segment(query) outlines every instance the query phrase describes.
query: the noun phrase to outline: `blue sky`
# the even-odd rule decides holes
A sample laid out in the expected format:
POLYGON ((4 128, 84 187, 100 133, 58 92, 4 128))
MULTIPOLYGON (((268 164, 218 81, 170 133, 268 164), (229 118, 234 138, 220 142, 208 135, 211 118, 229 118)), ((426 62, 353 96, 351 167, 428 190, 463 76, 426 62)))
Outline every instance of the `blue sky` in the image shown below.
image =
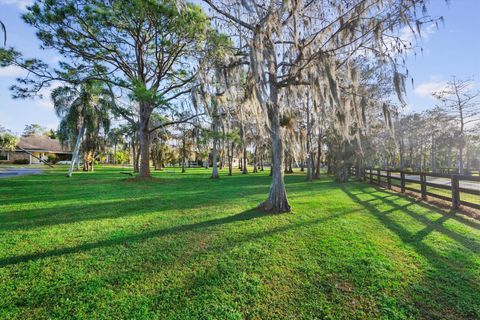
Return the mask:
MULTIPOLYGON (((439 26, 439 30, 432 28, 426 28, 422 42, 423 54, 410 55, 407 60, 407 65, 410 75, 414 77, 415 89, 408 83, 407 88, 408 110, 415 111, 421 111, 434 106, 435 102, 430 96, 431 92, 442 87, 451 75, 455 75, 460 78, 474 78, 477 88, 480 88, 480 0, 451 0, 450 6, 446 5, 444 0, 430 0, 429 13, 434 16, 444 16, 445 24, 439 26)), ((57 128, 58 120, 53 111, 52 104, 48 97, 48 91, 44 92, 47 98, 28 100, 15 100, 11 98, 11 93, 8 88, 15 82, 15 78, 22 75, 22 71, 11 68, 0 69, 0 124, 15 132, 21 133, 26 124, 37 123, 48 128, 57 128)), ((26 5, 30 3, 30 0, 0 0, 0 20, 4 22, 8 31, 8 40, 7 45, 15 47, 29 57, 38 57, 49 63, 56 63, 59 58, 55 52, 42 51, 38 48, 40 44, 35 35, 35 31, 23 23, 20 17, 26 5)))

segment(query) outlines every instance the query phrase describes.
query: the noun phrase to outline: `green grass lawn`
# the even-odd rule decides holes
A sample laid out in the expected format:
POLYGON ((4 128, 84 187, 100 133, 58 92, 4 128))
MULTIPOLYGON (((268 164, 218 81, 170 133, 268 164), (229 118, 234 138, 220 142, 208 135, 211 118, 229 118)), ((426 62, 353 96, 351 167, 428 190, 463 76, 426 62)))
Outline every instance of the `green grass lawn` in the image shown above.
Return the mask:
POLYGON ((209 180, 209 170, 193 169, 184 174, 154 173, 155 179, 138 181, 119 173, 122 168, 102 167, 93 173, 78 173, 69 179, 64 176, 65 168, 48 171, 42 174, 0 180, 0 319, 331 319, 480 319, 480 222, 450 213, 401 195, 376 189, 367 183, 334 183, 327 177, 309 184, 300 173, 286 176, 287 188, 293 212, 288 214, 272 215, 259 212, 254 209, 267 195, 270 179, 266 173, 242 175, 236 170, 235 176, 227 177, 224 169, 220 180, 209 180))

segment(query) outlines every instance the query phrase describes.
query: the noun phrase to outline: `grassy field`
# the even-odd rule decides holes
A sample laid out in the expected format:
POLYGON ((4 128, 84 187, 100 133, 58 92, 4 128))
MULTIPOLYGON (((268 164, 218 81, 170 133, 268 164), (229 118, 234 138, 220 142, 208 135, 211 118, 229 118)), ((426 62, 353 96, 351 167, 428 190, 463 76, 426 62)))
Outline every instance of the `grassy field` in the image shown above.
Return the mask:
POLYGON ((140 181, 119 173, 122 169, 103 166, 93 173, 79 173, 69 179, 64 177, 64 169, 47 171, 43 174, 0 180, 0 319, 345 319, 480 319, 480 223, 463 216, 452 214, 403 196, 379 190, 368 184, 357 182, 338 184, 325 177, 313 183, 306 183, 299 173, 286 176, 289 197, 294 210, 291 214, 269 215, 257 211, 253 208, 267 196, 270 178, 264 173, 227 177, 224 171, 220 180, 207 179, 209 171, 194 168, 186 173, 154 173, 155 179, 140 181))

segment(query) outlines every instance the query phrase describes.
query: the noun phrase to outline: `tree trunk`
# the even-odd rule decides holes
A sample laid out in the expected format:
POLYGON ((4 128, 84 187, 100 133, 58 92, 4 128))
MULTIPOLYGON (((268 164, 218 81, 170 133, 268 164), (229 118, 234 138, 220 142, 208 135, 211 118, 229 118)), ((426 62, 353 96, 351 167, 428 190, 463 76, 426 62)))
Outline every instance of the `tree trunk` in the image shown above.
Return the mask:
POLYGON ((313 153, 309 152, 307 155, 307 162, 306 160, 307 169, 306 180, 309 181, 313 181, 313 165, 312 167, 313 161, 313 153))
POLYGON ((153 163, 154 169, 155 171, 159 170, 160 166, 159 162, 160 154, 159 156, 160 152, 158 145, 152 150, 151 154, 151 158, 153 163))
POLYGON ((289 212, 291 208, 288 202, 286 190, 284 182, 284 177, 282 169, 284 152, 283 148, 282 133, 282 129, 280 123, 280 118, 278 101, 279 101, 277 84, 276 81, 276 72, 277 68, 275 52, 273 41, 270 38, 266 45, 268 59, 269 87, 269 102, 267 102, 267 109, 271 127, 270 131, 271 135, 272 161, 272 181, 268 198, 259 207, 265 211, 277 213, 285 212, 289 212))
POLYGON ((255 146, 254 154, 253 163, 253 173, 257 173, 258 172, 257 155, 257 146, 255 146))
POLYGON ((142 119, 140 126, 139 134, 140 142, 140 151, 138 154, 140 155, 139 176, 142 177, 151 177, 150 168, 150 135, 148 123, 148 119, 142 119))
POLYGON ((466 159, 465 160, 465 170, 464 174, 469 175, 470 175, 470 154, 468 146, 466 146, 465 155, 466 159))
POLYGON ((139 172, 139 164, 140 156, 140 152, 141 151, 137 150, 136 157, 136 172, 139 172))
POLYGON ((291 208, 288 202, 284 181, 284 176, 282 168, 284 151, 283 150, 283 146, 278 108, 278 105, 270 106, 269 114, 271 125, 272 155, 272 162, 271 166, 272 180, 269 195, 266 201, 258 207, 266 211, 276 213, 289 212, 291 208))
POLYGON ((81 141, 85 131, 85 122, 83 122, 78 134, 75 145, 74 150, 68 172, 67 177, 71 177, 75 162, 78 164, 78 155, 81 141))
POLYGON ((137 155, 138 153, 136 141, 136 134, 135 132, 132 136, 132 143, 131 141, 132 148, 132 152, 133 168, 134 172, 139 172, 138 156, 137 155))
MULTIPOLYGON (((218 173, 217 160, 217 147, 218 139, 216 136, 213 141, 212 156, 212 173, 211 178, 214 179, 218 179, 219 177, 218 173)), ((216 131, 215 128, 214 131, 216 131)))
MULTIPOLYGON (((313 179, 313 171, 312 173, 313 165, 313 156, 311 150, 311 131, 310 110, 310 106, 307 100, 307 112, 306 116, 307 120, 307 129, 306 142, 307 164, 307 171, 306 180, 308 181, 312 181, 313 179)), ((300 171, 303 171, 303 160, 302 163, 302 170, 300 171)))
POLYGON ((233 166, 233 158, 234 148, 234 144, 232 141, 231 148, 230 150, 230 144, 227 151, 228 161, 228 171, 229 171, 228 175, 231 176, 232 176, 233 166))
POLYGON ((338 182, 347 182, 348 180, 348 166, 346 162, 342 160, 341 160, 339 164, 337 164, 336 169, 335 176, 335 180, 338 182))
POLYGON ((356 180, 360 181, 362 178, 363 166, 363 162, 361 158, 359 159, 357 159, 356 168, 356 180))
POLYGON ((403 137, 402 137, 399 144, 399 148, 400 164, 400 170, 403 171, 404 169, 404 144, 403 137))
POLYGON ((78 152, 75 160, 75 171, 79 171, 80 170, 79 159, 79 154, 78 152))
POLYGON ((159 170, 162 170, 164 166, 163 161, 164 161, 163 158, 163 149, 161 149, 158 154, 158 161, 157 159, 159 170))
POLYGON ((182 165, 181 163, 182 168, 181 172, 184 173, 186 172, 185 164, 186 162, 186 141, 185 136, 183 136, 182 141, 182 165))
POLYGON ((247 150, 245 146, 243 149, 243 167, 242 174, 248 174, 247 163, 248 165, 247 158, 247 150))
POLYGON ((409 167, 413 167, 413 147, 410 147, 409 152, 409 167))
POLYGON ((420 147, 420 154, 419 161, 418 165, 420 173, 421 171, 422 173, 424 169, 423 164, 423 148, 424 150, 423 142, 421 142, 420 147))
POLYGON ((348 149, 347 142, 343 141, 341 143, 341 151, 336 155, 335 164, 335 180, 338 182, 347 182, 349 177, 350 159, 348 149))
POLYGON ((226 142, 222 141, 219 154, 219 170, 222 170, 225 165, 225 143, 226 142))
POLYGON ((462 175, 464 174, 464 163, 463 159, 464 147, 464 141, 463 137, 460 138, 459 151, 459 162, 458 160, 459 166, 458 165, 459 170, 459 174, 462 175))
MULTIPOLYGON (((320 129, 319 131, 317 140, 317 159, 315 167, 314 179, 320 179, 321 160, 321 154, 322 156, 321 149, 321 145, 322 133, 320 129)), ((312 156, 312 161, 313 159, 313 154, 312 156)))
POLYGON ((449 144, 448 155, 447 164, 448 168, 448 172, 449 172, 452 165, 452 143, 451 140, 449 144))
POLYGON ((238 159, 238 168, 239 170, 243 170, 242 164, 243 160, 242 162, 243 157, 241 151, 238 155, 237 153, 238 159))
MULTIPOLYGON (((459 99, 459 105, 460 125, 460 137, 459 146, 459 174, 462 175, 464 174, 464 168, 463 153, 465 145, 464 128, 465 124, 464 115, 464 108, 463 104, 460 103, 460 97, 459 99)), ((457 88, 456 91, 457 97, 459 96, 457 88)))
POLYGON ((114 146, 114 151, 113 164, 116 165, 116 160, 117 148, 117 144, 115 141, 114 146))
POLYGON ((273 154, 271 157, 270 165, 270 169, 269 176, 272 176, 273 174, 273 154))
POLYGON ((287 151, 285 151, 284 156, 285 162, 284 160, 285 165, 284 166, 284 173, 286 174, 290 173, 289 169, 290 163, 291 160, 289 155, 287 151))

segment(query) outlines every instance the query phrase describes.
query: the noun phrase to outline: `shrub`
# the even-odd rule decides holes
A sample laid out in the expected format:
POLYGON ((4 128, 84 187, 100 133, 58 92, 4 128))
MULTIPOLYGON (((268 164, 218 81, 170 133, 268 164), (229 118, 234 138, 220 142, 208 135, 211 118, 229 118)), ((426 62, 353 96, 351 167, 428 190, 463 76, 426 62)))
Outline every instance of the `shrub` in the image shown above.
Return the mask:
POLYGON ((120 150, 118 151, 117 151, 115 159, 117 164, 121 164, 128 163, 129 161, 129 154, 127 152, 120 150))
POLYGON ((48 155, 47 158, 48 158, 48 162, 54 164, 58 162, 58 159, 56 155, 48 155))
POLYGON ((29 160, 30 159, 17 159, 12 162, 15 164, 28 164, 30 163, 29 160))

